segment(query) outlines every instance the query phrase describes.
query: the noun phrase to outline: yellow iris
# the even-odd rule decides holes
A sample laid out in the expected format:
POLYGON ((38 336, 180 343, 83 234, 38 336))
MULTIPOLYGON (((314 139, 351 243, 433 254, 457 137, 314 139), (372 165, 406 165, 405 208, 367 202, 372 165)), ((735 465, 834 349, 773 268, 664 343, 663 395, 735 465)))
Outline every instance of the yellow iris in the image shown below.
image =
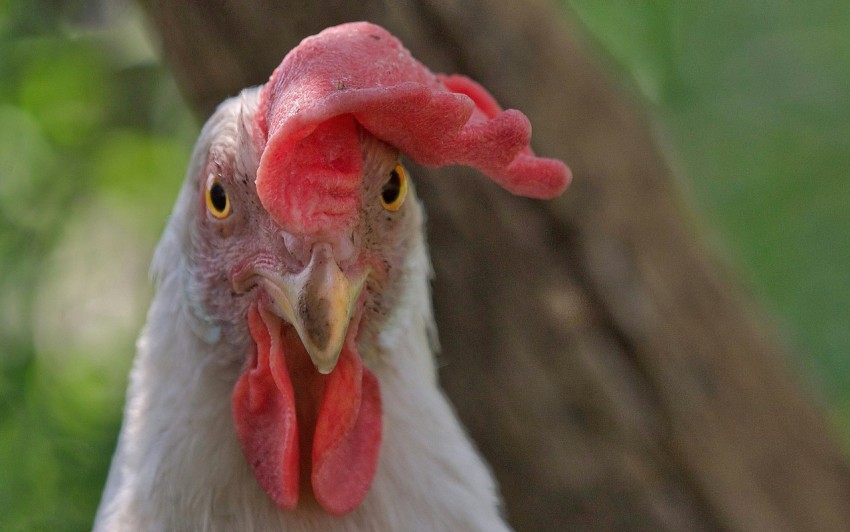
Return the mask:
POLYGON ((231 204, 227 193, 218 176, 214 174, 210 174, 207 180, 206 187, 206 194, 205 196, 207 209, 216 219, 223 219, 230 215, 231 211, 231 204))
POLYGON ((397 211, 402 205, 405 199, 408 190, 407 175, 405 168, 401 163, 397 163, 391 173, 389 178, 381 190, 381 203, 384 208, 389 211, 397 211))

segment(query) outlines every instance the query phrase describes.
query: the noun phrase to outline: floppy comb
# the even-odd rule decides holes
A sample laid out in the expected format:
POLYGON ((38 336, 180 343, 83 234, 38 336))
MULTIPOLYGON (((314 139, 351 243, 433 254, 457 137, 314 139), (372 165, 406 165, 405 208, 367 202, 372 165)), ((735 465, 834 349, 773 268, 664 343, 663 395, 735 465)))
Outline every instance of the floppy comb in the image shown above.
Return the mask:
POLYGON ((354 220, 359 206, 362 163, 357 134, 358 126, 396 148, 418 164, 433 167, 459 164, 474 167, 513 194, 542 199, 559 195, 572 179, 568 167, 559 160, 537 157, 530 149, 531 126, 526 116, 516 110, 504 111, 485 89, 465 76, 435 74, 415 59, 392 34, 376 25, 360 21, 333 27, 306 39, 290 51, 261 90, 254 135, 261 152, 256 184, 261 203, 287 229, 307 232, 343 226, 354 220))

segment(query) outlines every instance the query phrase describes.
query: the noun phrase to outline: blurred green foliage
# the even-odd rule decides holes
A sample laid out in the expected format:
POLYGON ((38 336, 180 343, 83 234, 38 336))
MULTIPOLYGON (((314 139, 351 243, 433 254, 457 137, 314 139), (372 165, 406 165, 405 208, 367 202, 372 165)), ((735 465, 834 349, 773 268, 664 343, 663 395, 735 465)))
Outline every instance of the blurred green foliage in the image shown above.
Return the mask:
POLYGON ((145 266, 178 189, 197 128, 144 37, 139 14, 122 3, 0 1, 0 6, 0 308, 0 530, 81 530, 90 529, 118 431, 128 368, 149 294, 145 279, 145 266))
MULTIPOLYGON (((85 530, 91 526, 118 430, 128 367, 150 293, 144 271, 179 186, 198 129, 145 37, 140 14, 125 2, 0 0, 0 483, 0 530, 85 530)), ((843 175, 850 159, 850 106, 845 102, 850 80, 850 7, 833 4, 824 14, 803 3, 568 1, 599 49, 649 103, 671 157, 689 179, 681 184, 758 292, 767 301, 802 356, 800 366, 815 372, 837 414, 850 428, 850 325, 850 284, 846 276, 850 259, 850 192, 843 175)))

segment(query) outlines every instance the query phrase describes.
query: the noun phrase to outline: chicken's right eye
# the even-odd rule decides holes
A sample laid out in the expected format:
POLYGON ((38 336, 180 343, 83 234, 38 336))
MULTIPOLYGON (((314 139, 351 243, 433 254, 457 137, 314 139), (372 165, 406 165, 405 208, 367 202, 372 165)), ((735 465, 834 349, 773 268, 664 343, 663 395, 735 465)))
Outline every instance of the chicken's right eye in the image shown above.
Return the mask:
POLYGON ((206 185, 206 205, 209 212, 217 219, 223 219, 230 215, 231 211, 231 206, 228 194, 221 182, 218 175, 214 174, 209 174, 206 185))

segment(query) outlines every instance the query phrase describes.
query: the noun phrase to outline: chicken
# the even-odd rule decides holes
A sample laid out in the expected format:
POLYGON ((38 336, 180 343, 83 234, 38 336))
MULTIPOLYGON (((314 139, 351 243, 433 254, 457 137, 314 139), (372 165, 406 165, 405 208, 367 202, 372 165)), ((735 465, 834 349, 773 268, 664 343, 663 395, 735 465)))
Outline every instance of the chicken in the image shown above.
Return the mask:
POLYGON ((157 288, 132 368, 123 425, 95 525, 96 530, 505 530, 495 483, 439 387, 432 353, 436 344, 429 290, 430 264, 423 233, 423 212, 400 155, 426 166, 461 164, 475 167, 512 193, 547 199, 563 191, 571 177, 561 161, 536 157, 529 148, 530 126, 524 115, 514 110, 503 111, 482 87, 465 77, 434 75, 385 30, 365 22, 334 27, 307 39, 287 55, 266 84, 223 102, 202 130, 172 216, 153 259, 157 288))

